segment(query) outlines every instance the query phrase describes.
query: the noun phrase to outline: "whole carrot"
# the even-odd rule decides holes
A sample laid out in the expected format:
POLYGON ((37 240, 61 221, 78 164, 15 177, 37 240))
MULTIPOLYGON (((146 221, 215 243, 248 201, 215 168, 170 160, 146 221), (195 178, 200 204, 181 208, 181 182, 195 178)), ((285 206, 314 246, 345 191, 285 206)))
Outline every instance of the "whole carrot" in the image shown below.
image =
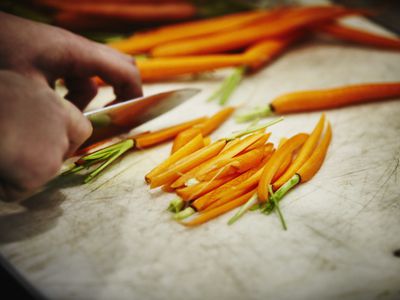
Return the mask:
POLYGON ((316 26, 316 30, 326 33, 340 39, 363 44, 371 46, 378 47, 400 50, 400 39, 397 37, 389 37, 366 31, 358 29, 335 22, 329 23, 316 26))
POLYGON ((362 103, 389 99, 400 96, 400 82, 389 82, 385 83, 367 83, 344 86, 333 88, 317 90, 302 91, 285 94, 274 99, 271 103, 266 106, 257 108, 247 113, 237 116, 236 119, 239 122, 245 122, 257 118, 269 116, 273 113, 280 114, 284 114, 337 108, 362 103))

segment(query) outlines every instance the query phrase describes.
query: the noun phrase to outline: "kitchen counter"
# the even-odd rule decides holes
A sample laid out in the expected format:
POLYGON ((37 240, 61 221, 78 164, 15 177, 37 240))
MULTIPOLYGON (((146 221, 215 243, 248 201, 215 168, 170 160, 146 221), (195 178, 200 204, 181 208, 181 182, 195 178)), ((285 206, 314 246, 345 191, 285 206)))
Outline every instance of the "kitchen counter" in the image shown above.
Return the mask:
MULTIPOLYGON (((156 190, 150 191, 143 178, 144 174, 169 155, 170 143, 142 151, 131 152, 96 180, 83 186, 76 180, 59 181, 50 188, 23 203, 24 211, 0 215, 0 252, 35 287, 50 299, 150 299, 155 300, 279 299, 400 299, 400 257, 394 255, 400 247, 400 101, 385 101, 326 111, 333 128, 333 140, 326 159, 320 171, 311 181, 296 188, 283 199, 281 207, 288 224, 288 231, 283 230, 276 214, 266 216, 255 212, 249 213, 231 227, 226 224, 232 212, 196 228, 186 228, 173 221, 166 208, 173 195, 156 190)), ((232 98, 232 103, 247 106, 266 103, 275 96, 289 91, 329 87, 364 82, 400 81, 400 53, 325 39, 320 39, 301 44, 286 53, 260 72, 246 78, 232 98)), ((186 103, 142 127, 150 129, 217 111, 219 106, 205 101, 230 70, 225 70, 185 81, 144 85, 145 94, 180 87, 200 87, 202 92, 186 103)), ((320 116, 320 112, 287 115, 284 121, 271 128, 273 142, 302 131, 310 132, 320 116)), ((221 137, 244 126, 230 120, 213 134, 213 138, 221 137)), ((351 18, 350 23, 379 32, 385 30, 361 18, 351 18)), ((103 89, 96 101, 101 101, 110 96, 110 89, 103 89)))

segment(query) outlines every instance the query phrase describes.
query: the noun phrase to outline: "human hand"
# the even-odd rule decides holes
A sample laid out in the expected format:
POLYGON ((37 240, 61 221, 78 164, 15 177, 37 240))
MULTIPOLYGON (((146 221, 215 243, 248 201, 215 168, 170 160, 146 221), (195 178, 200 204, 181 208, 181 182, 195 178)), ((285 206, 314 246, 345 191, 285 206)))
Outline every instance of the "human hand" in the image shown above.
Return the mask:
POLYGON ((93 42, 65 30, 47 25, 26 20, 0 12, 0 69, 8 69, 25 75, 33 79, 41 80, 52 87, 57 79, 63 78, 68 90, 67 98, 82 110, 97 93, 97 86, 91 77, 98 76, 113 87, 117 100, 125 100, 137 97, 142 95, 140 77, 133 58, 101 44, 93 42))
POLYGON ((0 135, 1 139, 0 156, 0 199, 13 200, 24 198, 39 188, 57 174, 64 159, 73 153, 81 143, 89 137, 92 129, 90 123, 73 104, 61 98, 49 87, 36 80, 31 80, 27 77, 11 71, 0 71, 0 135))

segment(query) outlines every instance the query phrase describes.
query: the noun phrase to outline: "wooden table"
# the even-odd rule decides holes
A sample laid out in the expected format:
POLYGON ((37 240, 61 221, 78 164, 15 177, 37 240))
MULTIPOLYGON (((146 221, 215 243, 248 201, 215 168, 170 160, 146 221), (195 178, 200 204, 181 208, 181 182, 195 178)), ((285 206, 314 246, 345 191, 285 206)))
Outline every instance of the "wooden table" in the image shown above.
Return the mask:
MULTIPOLYGON (((56 186, 23 203, 25 211, 0 217, 0 251, 39 291, 53 299, 216 299, 400 299, 400 258, 393 255, 400 245, 400 101, 389 101, 327 111, 327 117, 332 123, 334 137, 323 167, 314 179, 290 192, 281 204, 289 227, 288 231, 283 231, 276 215, 266 216, 251 212, 233 226, 226 225, 228 214, 197 228, 187 229, 171 220, 165 208, 174 195, 149 190, 143 179, 144 174, 167 156, 170 143, 149 150, 132 152, 96 180, 84 186, 73 180, 56 186)), ((265 103, 281 93, 302 89, 330 87, 361 82, 400 81, 400 54, 393 51, 380 50, 324 39, 299 45, 257 74, 246 79, 232 98, 232 104, 243 103, 247 106, 265 103)), ((178 87, 200 87, 203 92, 173 111, 148 124, 143 128, 154 128, 217 111, 219 106, 205 101, 227 73, 223 71, 192 80, 148 85, 144 87, 146 94, 178 87)), ((320 116, 319 112, 288 115, 285 120, 271 129, 273 141, 303 131, 310 131, 320 116)), ((242 127, 231 120, 212 135, 215 139, 242 127)), ((356 17, 351 22, 362 27, 381 32, 380 28, 356 17)), ((97 102, 109 96, 110 90, 103 90, 97 102)))

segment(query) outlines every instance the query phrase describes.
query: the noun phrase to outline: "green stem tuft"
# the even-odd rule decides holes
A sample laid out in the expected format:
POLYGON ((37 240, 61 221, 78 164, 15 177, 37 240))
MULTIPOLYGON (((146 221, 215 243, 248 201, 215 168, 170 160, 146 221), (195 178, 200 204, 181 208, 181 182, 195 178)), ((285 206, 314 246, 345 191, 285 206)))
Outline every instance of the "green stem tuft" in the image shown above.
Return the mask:
POLYGON ((273 120, 269 122, 263 124, 250 127, 244 130, 233 133, 232 135, 226 138, 229 141, 243 136, 254 132, 259 130, 264 129, 282 121, 283 121, 284 118, 283 117, 279 117, 279 118, 273 120))
POLYGON ((192 207, 187 207, 187 208, 175 214, 174 213, 173 219, 178 220, 176 221, 182 220, 192 215, 196 212, 192 207))
POLYGON ((246 213, 250 208, 256 204, 257 200, 257 194, 255 193, 245 204, 241 206, 240 210, 228 221, 228 225, 232 225, 234 223, 246 213))
POLYGON ((260 107, 256 107, 246 113, 241 114, 236 116, 235 118, 236 122, 241 123, 252 121, 258 119, 267 117, 272 115, 274 113, 273 112, 270 105, 260 107))
POLYGON ((169 211, 173 213, 177 213, 181 211, 185 204, 182 198, 178 197, 174 199, 170 202, 170 203, 167 209, 169 211))

